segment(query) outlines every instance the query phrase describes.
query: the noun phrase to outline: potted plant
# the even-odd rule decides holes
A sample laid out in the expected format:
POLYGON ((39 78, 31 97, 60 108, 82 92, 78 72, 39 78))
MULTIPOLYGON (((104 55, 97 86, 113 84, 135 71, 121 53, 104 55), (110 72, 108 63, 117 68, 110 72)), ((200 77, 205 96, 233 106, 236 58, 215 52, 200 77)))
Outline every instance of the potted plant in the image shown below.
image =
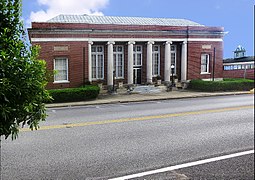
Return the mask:
POLYGON ((103 89, 103 85, 104 81, 103 79, 100 79, 96 81, 98 86, 101 90, 103 89))

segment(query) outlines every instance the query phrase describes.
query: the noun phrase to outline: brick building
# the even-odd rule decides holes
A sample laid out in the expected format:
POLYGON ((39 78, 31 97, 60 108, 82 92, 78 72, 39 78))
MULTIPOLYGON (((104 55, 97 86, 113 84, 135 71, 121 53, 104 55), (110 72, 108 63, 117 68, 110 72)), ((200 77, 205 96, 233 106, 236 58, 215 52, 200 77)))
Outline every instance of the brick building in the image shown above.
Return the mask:
POLYGON ((30 41, 32 45, 41 45, 40 58, 46 60, 48 69, 57 71, 53 81, 48 83, 48 88, 78 87, 88 82, 96 83, 102 80, 110 90, 114 83, 122 83, 126 85, 143 84, 152 83, 154 77, 161 77, 162 81, 167 83, 171 81, 172 70, 170 65, 174 65, 173 72, 175 78, 180 82, 186 82, 192 79, 211 79, 214 70, 214 79, 222 79, 223 75, 223 43, 224 29, 221 27, 208 27, 189 20, 181 19, 159 18, 127 17, 95 16, 81 15, 60 15, 46 22, 32 22, 32 28, 28 29, 30 41), (213 70, 213 60, 215 60, 215 65, 213 70), (214 48, 216 53, 214 58, 214 48))
POLYGON ((241 78, 254 79, 254 56, 246 56, 246 51, 243 47, 239 45, 234 52, 234 58, 230 58, 226 59, 223 60, 223 77, 226 78, 241 78))

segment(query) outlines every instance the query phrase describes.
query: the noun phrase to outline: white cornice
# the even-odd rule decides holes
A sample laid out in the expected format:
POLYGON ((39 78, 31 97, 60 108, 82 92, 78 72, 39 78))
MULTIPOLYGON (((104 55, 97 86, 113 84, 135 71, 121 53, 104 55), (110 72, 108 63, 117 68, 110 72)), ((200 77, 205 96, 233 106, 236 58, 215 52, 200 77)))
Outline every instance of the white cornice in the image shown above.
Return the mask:
POLYGON ((31 42, 56 42, 75 41, 75 42, 79 41, 83 41, 100 42, 106 42, 110 41, 119 42, 127 42, 131 41, 138 42, 146 42, 150 41, 161 42, 173 41, 178 42, 188 41, 189 42, 199 42, 203 41, 208 42, 221 42, 224 40, 221 38, 181 38, 31 38, 31 42))
POLYGON ((237 62, 227 63, 223 63, 223 65, 236 65, 249 64, 254 64, 254 61, 249 61, 247 62, 237 62))

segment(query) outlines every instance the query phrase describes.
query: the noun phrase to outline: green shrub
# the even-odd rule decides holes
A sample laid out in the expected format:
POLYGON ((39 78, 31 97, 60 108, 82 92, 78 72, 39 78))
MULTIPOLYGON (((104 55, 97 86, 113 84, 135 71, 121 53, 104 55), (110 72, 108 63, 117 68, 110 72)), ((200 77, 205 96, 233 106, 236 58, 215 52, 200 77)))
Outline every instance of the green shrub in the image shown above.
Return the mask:
POLYGON ((97 86, 87 85, 89 86, 86 86, 78 88, 72 88, 60 89, 48 90, 53 99, 51 102, 55 103, 66 102, 83 101, 87 100, 91 100, 97 98, 100 90, 101 89, 97 86))
POLYGON ((255 81, 250 79, 236 78, 224 78, 223 81, 231 81, 244 82, 253 82, 255 81))
POLYGON ((247 91, 253 88, 254 88, 254 80, 240 79, 225 79, 222 81, 211 81, 195 80, 191 80, 189 85, 188 88, 189 89, 201 91, 213 92, 216 91, 247 91))

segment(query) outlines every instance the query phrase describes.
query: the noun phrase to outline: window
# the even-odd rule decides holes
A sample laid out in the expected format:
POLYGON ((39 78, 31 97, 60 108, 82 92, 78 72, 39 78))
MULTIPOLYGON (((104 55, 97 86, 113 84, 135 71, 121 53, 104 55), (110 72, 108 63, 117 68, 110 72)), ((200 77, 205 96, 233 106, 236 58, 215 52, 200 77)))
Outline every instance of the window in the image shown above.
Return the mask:
POLYGON ((249 69, 253 69, 254 67, 254 65, 252 64, 239 64, 235 65, 228 65, 224 66, 224 70, 236 70, 243 69, 241 70, 249 69))
POLYGON ((224 66, 224 70, 230 70, 230 66, 224 66))
POLYGON ((155 76, 160 75, 160 46, 156 45, 155 45, 153 46, 152 47, 152 75, 155 76))
POLYGON ((210 62, 209 58, 209 54, 202 54, 201 57, 201 71, 202 75, 204 73, 209 73, 209 60, 210 62))
POLYGON ((136 66, 142 66, 142 46, 140 45, 134 45, 133 48, 133 62, 134 60, 133 65, 136 66))
POLYGON ((114 63, 115 77, 118 78, 124 78, 124 47, 122 46, 117 45, 113 47, 113 51, 114 63))
POLYGON ((56 72, 56 74, 54 76, 54 82, 68 82, 68 59, 64 57, 59 57, 54 59, 54 69, 56 72))
POLYGON ((171 45, 171 53, 170 51, 171 55, 171 65, 174 65, 175 69, 174 67, 174 72, 172 73, 176 74, 176 45, 171 45))
POLYGON ((91 52, 92 50, 91 54, 92 58, 91 56, 92 64, 92 79, 94 80, 99 79, 103 79, 104 77, 104 50, 103 46, 95 46, 97 45, 93 46, 92 45, 91 52))

